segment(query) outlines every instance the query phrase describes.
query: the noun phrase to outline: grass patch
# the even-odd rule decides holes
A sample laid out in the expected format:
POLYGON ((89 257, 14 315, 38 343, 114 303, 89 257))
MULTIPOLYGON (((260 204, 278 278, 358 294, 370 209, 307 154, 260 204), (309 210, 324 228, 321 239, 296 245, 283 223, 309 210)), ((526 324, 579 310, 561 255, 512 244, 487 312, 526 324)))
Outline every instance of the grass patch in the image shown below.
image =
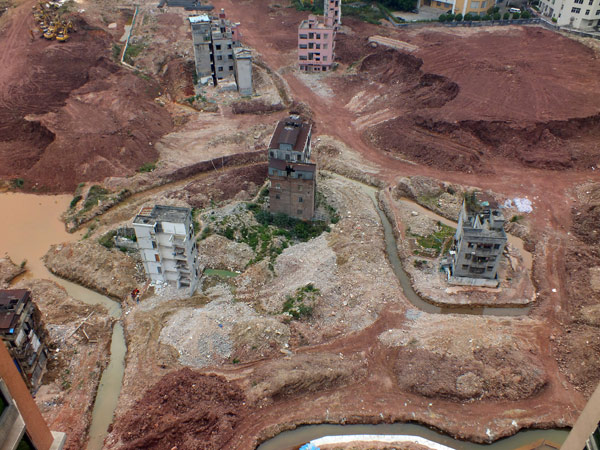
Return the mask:
POLYGON ((21 188, 24 186, 25 182, 26 181, 22 178, 16 178, 11 181, 13 188, 21 188))
POLYGON ((323 207, 327 212, 330 218, 330 222, 334 224, 339 223, 340 217, 336 209, 327 202, 324 196, 321 192, 317 191, 316 196, 316 203, 317 207, 323 207))
POLYGON ((519 223, 524 217, 525 216, 519 215, 513 215, 510 220, 511 223, 519 223))
POLYGON ((130 44, 128 45, 123 58, 124 62, 129 63, 127 64, 133 65, 135 57, 136 58, 142 52, 145 47, 146 46, 142 43, 137 43, 139 44, 130 44))
POLYGON ((282 309, 282 313, 288 313, 293 319, 298 320, 312 316, 317 297, 320 295, 320 290, 314 287, 312 283, 311 283, 297 289, 294 295, 288 295, 282 309))
POLYGON ((417 203, 428 208, 429 209, 433 210, 437 208, 438 206, 438 202, 440 195, 424 195, 416 197, 416 201, 417 203))
POLYGON ((439 230, 427 236, 415 236, 418 244, 424 249, 428 249, 437 256, 444 254, 449 250, 451 243, 451 239, 454 235, 456 230, 454 228, 438 222, 439 230))

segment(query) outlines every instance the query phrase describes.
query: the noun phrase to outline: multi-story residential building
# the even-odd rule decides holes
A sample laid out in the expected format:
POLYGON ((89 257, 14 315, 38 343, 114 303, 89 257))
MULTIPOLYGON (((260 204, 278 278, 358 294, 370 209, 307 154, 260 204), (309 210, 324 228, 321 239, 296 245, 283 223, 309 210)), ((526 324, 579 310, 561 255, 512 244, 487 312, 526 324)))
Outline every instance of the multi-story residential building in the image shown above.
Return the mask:
POLYGON ((321 16, 309 15, 308 19, 301 22, 298 29, 298 62, 301 70, 311 72, 319 72, 331 70, 334 59, 335 37, 336 32, 341 24, 341 0, 324 0, 324 10, 325 16, 321 16))
POLYGON ((198 262, 196 242, 194 236, 194 229, 191 208, 155 205, 154 207, 142 207, 138 214, 133 221, 133 226, 144 267, 147 275, 153 283, 173 283, 179 288, 188 288, 191 295, 195 291, 201 272, 198 262))
POLYGON ((5 450, 33 449, 40 450, 62 450, 66 439, 65 433, 50 431, 29 391, 4 343, 0 341, 0 449, 5 450))
POLYGON ((5 343, 24 380, 30 389, 36 389, 46 366, 48 352, 45 343, 46 333, 41 320, 41 315, 32 301, 30 291, 23 289, 16 289, 12 290, 0 290, 0 337, 5 343))
POLYGON ((341 0, 324 0, 324 12, 325 16, 333 19, 333 25, 336 32, 341 24, 341 0))
POLYGON ((300 69, 305 71, 312 72, 326 71, 330 70, 334 59, 335 37, 335 28, 333 19, 329 17, 325 17, 310 15, 307 20, 302 21, 298 29, 298 56, 300 69))
POLYGON ((268 172, 271 185, 269 192, 269 208, 272 213, 284 213, 290 216, 304 220, 310 220, 314 217, 316 189, 316 177, 317 171, 316 164, 310 163, 312 125, 303 122, 298 115, 289 115, 291 116, 279 122, 269 144, 268 156, 269 160, 268 172))
POLYGON ((479 194, 468 198, 463 203, 454 240, 454 252, 451 263, 452 277, 476 278, 492 280, 497 279, 497 270, 507 241, 507 237, 503 227, 505 221, 503 216, 494 200, 479 194))
POLYGON ((495 6, 495 0, 422 0, 419 5, 431 7, 440 9, 440 14, 450 11, 454 14, 462 14, 482 15, 486 14, 489 8, 495 6))
POLYGON ((556 25, 568 27, 584 31, 598 31, 600 24, 600 0, 541 0, 539 6, 541 13, 545 16, 556 20, 556 25))
MULTIPOLYGON (((235 50, 240 48, 239 35, 236 24, 232 24, 226 17, 223 8, 217 17, 211 17, 205 14, 189 18, 192 31, 196 71, 198 82, 202 85, 210 84, 217 85, 220 80, 235 79, 250 80, 250 90, 252 75, 251 53, 249 51, 242 56, 249 59, 250 64, 235 64, 235 50)), ((244 85, 243 89, 247 96, 248 87, 244 85)))

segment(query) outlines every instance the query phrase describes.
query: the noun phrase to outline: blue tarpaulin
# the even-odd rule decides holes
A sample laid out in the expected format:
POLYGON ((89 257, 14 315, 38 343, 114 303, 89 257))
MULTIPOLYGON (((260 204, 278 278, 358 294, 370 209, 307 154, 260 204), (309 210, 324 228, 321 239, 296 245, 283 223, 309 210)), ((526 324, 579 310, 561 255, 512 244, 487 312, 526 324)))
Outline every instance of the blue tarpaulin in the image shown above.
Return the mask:
POLYGON ((299 450, 321 450, 313 444, 309 442, 301 447, 300 448, 299 450))

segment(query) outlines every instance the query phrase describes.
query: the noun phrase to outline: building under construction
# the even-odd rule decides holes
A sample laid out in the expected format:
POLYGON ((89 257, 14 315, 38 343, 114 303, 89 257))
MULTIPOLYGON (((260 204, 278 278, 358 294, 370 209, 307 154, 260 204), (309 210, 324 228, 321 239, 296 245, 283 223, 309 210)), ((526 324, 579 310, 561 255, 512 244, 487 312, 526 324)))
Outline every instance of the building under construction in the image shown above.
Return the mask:
POLYGON ((46 365, 48 354, 45 342, 46 333, 41 320, 41 315, 32 300, 30 291, 23 289, 14 289, 10 290, 0 290, 0 336, 5 343, 15 363, 27 385, 30 389, 35 389, 38 385, 46 365))
POLYGON ((225 11, 222 9, 218 16, 210 16, 206 14, 189 17, 192 33, 196 73, 199 85, 214 85, 232 83, 236 83, 235 85, 242 95, 252 95, 252 57, 250 51, 242 48, 239 38, 238 24, 231 23, 226 17, 225 11))
POLYGON ((312 126, 308 123, 303 122, 298 115, 290 115, 289 117, 279 122, 269 144, 268 156, 269 162, 268 173, 271 184, 269 195, 269 207, 271 213, 283 213, 302 220, 312 220, 315 210, 316 182, 317 169, 316 164, 310 163, 312 126))

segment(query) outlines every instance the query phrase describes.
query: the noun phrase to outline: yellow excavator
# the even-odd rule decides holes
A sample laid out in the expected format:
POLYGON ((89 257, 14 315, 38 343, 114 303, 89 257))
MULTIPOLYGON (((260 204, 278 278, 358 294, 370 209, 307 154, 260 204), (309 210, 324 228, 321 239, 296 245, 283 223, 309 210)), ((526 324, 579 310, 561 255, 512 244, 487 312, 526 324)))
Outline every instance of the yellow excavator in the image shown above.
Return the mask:
POLYGON ((48 26, 46 30, 43 35, 44 38, 50 40, 55 38, 57 33, 57 29, 59 26, 59 24, 56 24, 52 22, 48 26))
POLYGON ((56 34, 56 40, 60 42, 66 42, 69 38, 70 37, 68 33, 68 24, 64 22, 62 26, 58 28, 58 30, 56 34))

